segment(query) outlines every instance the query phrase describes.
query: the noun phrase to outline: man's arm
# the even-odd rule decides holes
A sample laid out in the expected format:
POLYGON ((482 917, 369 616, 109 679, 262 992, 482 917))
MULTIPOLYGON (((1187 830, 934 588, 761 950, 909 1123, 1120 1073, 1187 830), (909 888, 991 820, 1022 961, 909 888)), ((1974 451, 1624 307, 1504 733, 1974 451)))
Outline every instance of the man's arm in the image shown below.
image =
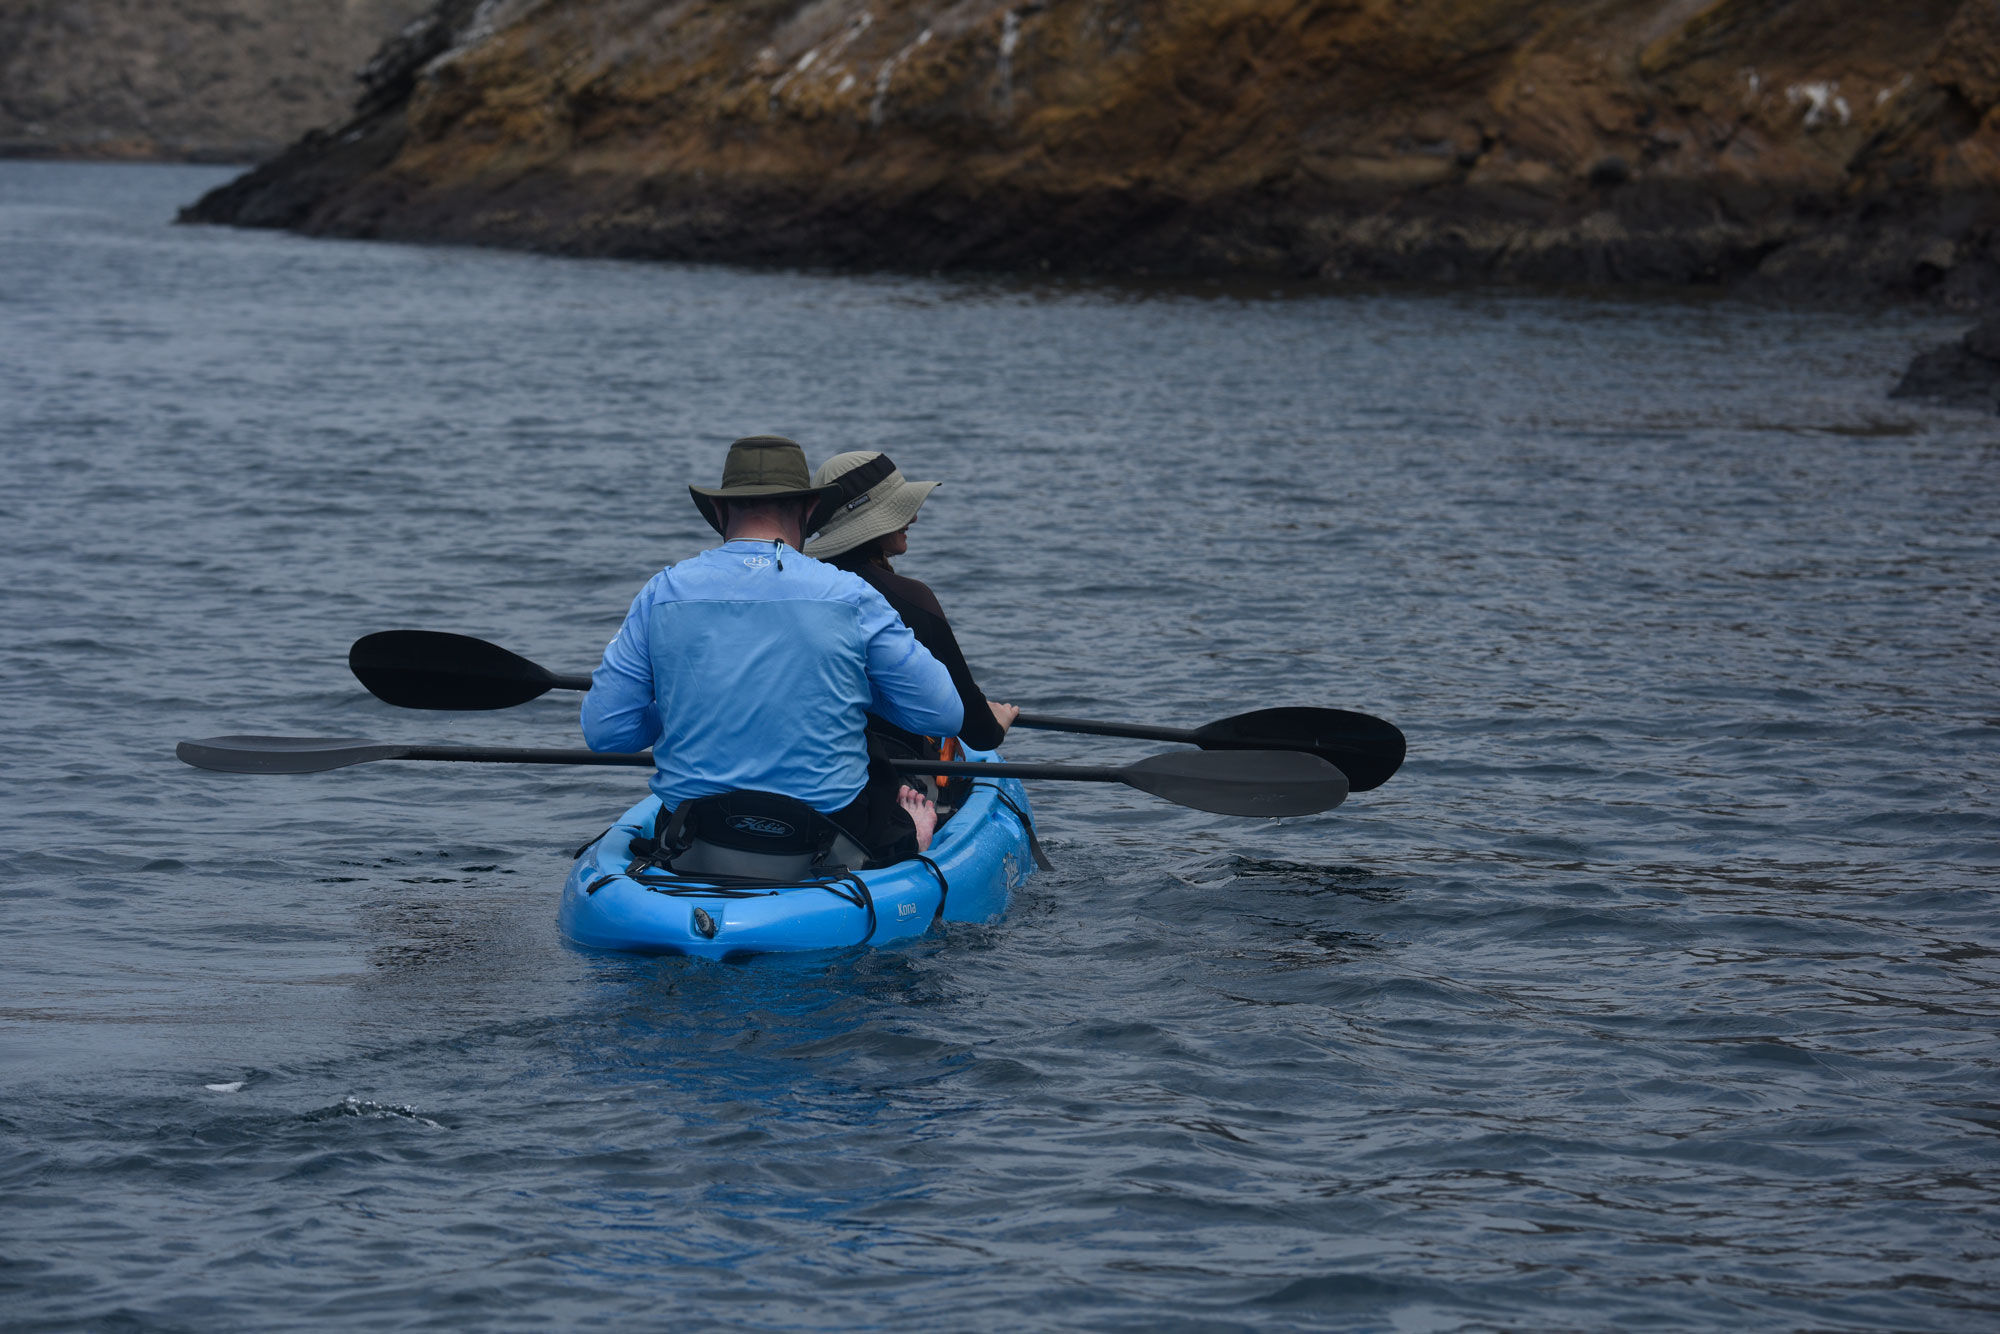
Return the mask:
POLYGON ((628 752, 641 750, 653 744, 661 733, 661 721, 657 713, 650 657, 647 651, 647 618, 651 609, 651 582, 636 597, 623 624, 606 649, 581 706, 581 724, 585 742, 592 751, 628 752))
POLYGON ((918 734, 945 737, 957 735, 964 722, 963 703, 947 669, 922 645, 879 593, 871 588, 860 605, 862 630, 867 639, 867 667, 872 695, 870 711, 898 726, 918 734))
POLYGON ((1005 732, 983 692, 974 679, 948 622, 941 612, 913 608, 905 619, 922 645, 945 666, 959 696, 964 717, 958 736, 967 746, 981 750, 996 750, 1004 740, 1005 732))

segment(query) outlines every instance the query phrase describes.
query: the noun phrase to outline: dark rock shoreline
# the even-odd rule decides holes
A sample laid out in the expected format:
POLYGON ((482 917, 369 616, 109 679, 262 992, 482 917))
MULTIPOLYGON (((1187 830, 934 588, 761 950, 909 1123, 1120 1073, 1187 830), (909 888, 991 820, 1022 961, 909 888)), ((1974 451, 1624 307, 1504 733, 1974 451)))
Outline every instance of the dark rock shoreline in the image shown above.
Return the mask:
POLYGON ((340 235, 514 246, 568 254, 819 266, 1172 275, 1261 275, 1304 280, 1702 286, 1804 300, 1919 299, 1970 310, 2000 299, 2000 6, 1989 1, 1921 0, 1890 13, 1870 0, 1728 0, 1670 5, 1613 0, 1585 11, 1546 0, 1355 0, 1343 7, 1258 0, 1180 6, 1165 0, 965 0, 944 10, 903 0, 638 9, 624 0, 580 0, 557 6, 447 0, 371 68, 367 95, 349 123, 314 134, 185 211, 185 219, 340 235))
POLYGON ((1889 397, 1934 401, 1949 406, 2000 413, 2000 314, 1989 317, 1958 340, 1921 353, 1916 356, 1889 397))

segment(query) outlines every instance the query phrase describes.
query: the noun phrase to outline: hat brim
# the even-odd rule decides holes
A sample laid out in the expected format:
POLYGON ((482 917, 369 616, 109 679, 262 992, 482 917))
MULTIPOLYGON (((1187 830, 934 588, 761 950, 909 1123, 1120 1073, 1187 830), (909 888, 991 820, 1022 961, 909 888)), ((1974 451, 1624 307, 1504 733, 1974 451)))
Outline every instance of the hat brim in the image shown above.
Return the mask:
POLYGON ((837 556, 874 539, 899 530, 913 521, 928 496, 940 483, 935 481, 906 481, 860 510, 838 510, 819 531, 820 536, 806 545, 805 554, 822 560, 837 556))
POLYGON ((690 484, 689 489, 694 504, 705 520, 720 534, 727 535, 716 505, 717 501, 746 500, 774 501, 792 499, 802 500, 817 499, 819 503, 808 517, 803 533, 812 534, 829 520, 840 497, 838 484, 804 489, 756 485, 719 488, 698 487, 690 484))

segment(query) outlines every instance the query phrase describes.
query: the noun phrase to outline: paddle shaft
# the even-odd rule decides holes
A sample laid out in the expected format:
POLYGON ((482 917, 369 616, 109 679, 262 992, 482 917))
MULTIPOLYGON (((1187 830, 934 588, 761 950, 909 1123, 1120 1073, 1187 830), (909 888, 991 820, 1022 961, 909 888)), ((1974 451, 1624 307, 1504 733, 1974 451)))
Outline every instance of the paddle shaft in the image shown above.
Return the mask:
MULTIPOLYGON (((650 767, 655 762, 650 752, 596 752, 580 749, 443 746, 409 746, 389 758, 425 761, 650 767)), ((899 772, 950 776, 1055 780, 1124 783, 1127 770, 1115 767, 972 761, 931 761, 911 757, 886 761, 899 772)))
POLYGON ((1197 744, 1195 729, 1136 725, 1022 713, 1014 720, 1014 726, 1040 730, 1047 730, 1094 735, 1197 744))
POLYGON ((524 748, 448 746, 409 746, 386 758, 431 761, 649 767, 654 763, 650 752, 596 752, 585 749, 524 748))

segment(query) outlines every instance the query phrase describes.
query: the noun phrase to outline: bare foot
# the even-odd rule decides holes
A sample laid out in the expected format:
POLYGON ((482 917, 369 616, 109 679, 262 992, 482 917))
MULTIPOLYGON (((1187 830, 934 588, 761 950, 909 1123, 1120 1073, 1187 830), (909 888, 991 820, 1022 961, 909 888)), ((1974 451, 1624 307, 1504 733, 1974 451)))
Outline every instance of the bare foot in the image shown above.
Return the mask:
POLYGON ((937 822, 936 809, 932 802, 911 786, 904 786, 899 789, 898 802, 910 816, 916 831, 916 843, 919 853, 927 852, 932 841, 937 822))

